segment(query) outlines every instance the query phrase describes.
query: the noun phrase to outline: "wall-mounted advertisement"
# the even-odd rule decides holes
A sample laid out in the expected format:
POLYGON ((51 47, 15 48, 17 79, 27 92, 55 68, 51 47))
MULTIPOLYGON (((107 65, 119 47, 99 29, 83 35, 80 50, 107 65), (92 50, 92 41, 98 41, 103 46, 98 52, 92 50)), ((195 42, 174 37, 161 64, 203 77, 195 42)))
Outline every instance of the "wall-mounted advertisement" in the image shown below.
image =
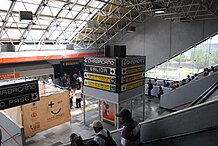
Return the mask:
POLYGON ((103 121, 107 123, 112 124, 114 125, 115 123, 115 110, 116 112, 115 108, 116 110, 116 105, 113 103, 111 103, 106 101, 102 101, 102 109, 103 121))

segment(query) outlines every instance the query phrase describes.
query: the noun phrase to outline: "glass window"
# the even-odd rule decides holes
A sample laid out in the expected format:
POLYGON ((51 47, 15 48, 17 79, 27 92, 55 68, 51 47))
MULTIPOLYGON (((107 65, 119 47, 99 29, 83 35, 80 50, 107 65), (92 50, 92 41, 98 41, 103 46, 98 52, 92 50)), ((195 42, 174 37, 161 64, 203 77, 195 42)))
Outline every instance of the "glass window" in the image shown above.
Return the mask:
POLYGON ((218 34, 214 36, 194 47, 178 55, 171 59, 167 62, 167 61, 146 72, 146 77, 149 77, 163 79, 177 80, 181 80, 187 77, 187 75, 188 75, 192 76, 193 74, 202 72, 204 68, 210 68, 210 66, 214 66, 218 65, 218 34))
POLYGON ((218 64, 218 34, 216 35, 210 39, 210 44, 209 59, 209 66, 214 66, 218 64))

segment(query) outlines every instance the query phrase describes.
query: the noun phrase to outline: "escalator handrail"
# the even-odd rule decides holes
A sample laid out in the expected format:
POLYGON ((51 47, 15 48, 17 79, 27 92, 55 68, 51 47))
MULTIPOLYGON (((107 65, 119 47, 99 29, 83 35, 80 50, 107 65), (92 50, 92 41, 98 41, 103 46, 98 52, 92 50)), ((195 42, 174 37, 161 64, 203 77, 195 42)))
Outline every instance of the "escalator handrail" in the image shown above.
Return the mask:
POLYGON ((201 99, 198 103, 199 104, 200 104, 206 101, 213 92, 214 94, 214 90, 215 92, 218 87, 218 81, 217 81, 213 88, 202 98, 201 99))
POLYGON ((178 138, 187 136, 196 134, 205 132, 215 130, 217 129, 217 126, 212 126, 210 127, 204 128, 197 130, 189 132, 181 133, 183 134, 178 134, 170 136, 160 138, 152 140, 145 142, 141 142, 141 144, 148 144, 156 142, 165 140, 169 140, 178 138))
POLYGON ((204 92, 196 99, 188 106, 191 107, 197 104, 199 100, 200 101, 203 97, 204 99, 205 95, 207 95, 207 93, 211 91, 213 88, 214 90, 215 85, 216 87, 218 83, 218 81, 213 84, 204 92))

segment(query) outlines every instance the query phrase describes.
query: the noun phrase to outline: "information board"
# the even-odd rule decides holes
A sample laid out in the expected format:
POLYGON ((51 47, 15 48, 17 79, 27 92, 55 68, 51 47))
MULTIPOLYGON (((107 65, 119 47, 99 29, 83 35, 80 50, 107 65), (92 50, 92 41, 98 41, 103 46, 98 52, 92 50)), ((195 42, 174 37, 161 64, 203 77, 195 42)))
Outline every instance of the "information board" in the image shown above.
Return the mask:
POLYGON ((125 84, 121 86, 121 92, 133 89, 140 86, 144 85, 144 79, 142 79, 137 81, 136 81, 125 84))
POLYGON ((110 76, 98 74, 85 72, 84 74, 84 78, 98 81, 105 82, 109 83, 116 84, 116 77, 114 76, 110 76))
POLYGON ((100 74, 111 75, 116 75, 116 68, 105 67, 99 66, 91 66, 87 65, 87 67, 85 64, 84 69, 84 71, 87 72, 91 72, 100 74))
POLYGON ((123 75, 135 73, 140 72, 144 72, 145 70, 145 66, 143 65, 138 65, 140 66, 135 66, 124 68, 121 69, 121 74, 123 75))
POLYGON ((94 81, 85 79, 84 81, 84 85, 87 86, 99 89, 113 92, 116 92, 116 85, 113 85, 105 83, 94 81))
POLYGON ((136 66, 141 65, 145 65, 145 58, 143 57, 127 57, 125 58, 121 58, 120 62, 120 66, 123 68, 123 67, 136 66))
POLYGON ((121 81, 122 85, 123 83, 127 83, 141 79, 143 79, 145 77, 145 73, 143 72, 139 73, 137 73, 124 76, 121 77, 121 81))
POLYGON ((38 101, 39 101, 39 96, 38 81, 36 80, 32 80, 34 81, 29 81, 25 82, 17 83, 1 86, 0 87, 0 110, 17 106, 33 102, 38 101))
POLYGON ((101 66, 116 67, 116 60, 115 58, 111 59, 113 58, 109 58, 103 57, 105 58, 97 57, 84 57, 84 65, 92 65, 101 66))

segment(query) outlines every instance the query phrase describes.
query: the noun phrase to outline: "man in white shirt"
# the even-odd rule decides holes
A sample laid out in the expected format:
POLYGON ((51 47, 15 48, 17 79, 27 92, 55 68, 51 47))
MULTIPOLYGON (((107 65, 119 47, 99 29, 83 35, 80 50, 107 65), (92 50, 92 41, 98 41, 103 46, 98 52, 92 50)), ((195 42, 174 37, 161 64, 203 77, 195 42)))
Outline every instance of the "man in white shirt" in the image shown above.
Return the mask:
POLYGON ((76 91, 74 92, 74 96, 76 100, 76 108, 81 108, 81 104, 82 92, 80 88, 78 87, 76 91))

